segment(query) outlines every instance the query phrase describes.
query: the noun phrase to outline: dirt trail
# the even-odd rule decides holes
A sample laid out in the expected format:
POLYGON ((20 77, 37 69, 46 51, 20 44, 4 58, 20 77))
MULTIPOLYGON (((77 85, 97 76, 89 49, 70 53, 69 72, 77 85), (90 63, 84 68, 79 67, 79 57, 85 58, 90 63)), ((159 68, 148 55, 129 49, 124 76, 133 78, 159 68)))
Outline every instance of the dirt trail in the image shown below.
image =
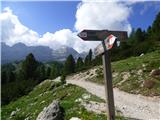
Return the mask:
MULTIPOLYGON (((114 97, 116 109, 121 111, 124 116, 127 117, 135 119, 150 120, 160 120, 160 98, 156 97, 147 97, 140 95, 136 95, 127 93, 119 90, 120 89, 114 88, 114 97)), ((71 77, 67 78, 67 83, 69 83, 74 84, 86 89, 89 92, 103 99, 105 99, 104 86, 95 84, 95 83, 90 82, 86 81, 82 78, 80 78, 76 80, 74 75, 73 77, 71 77)))

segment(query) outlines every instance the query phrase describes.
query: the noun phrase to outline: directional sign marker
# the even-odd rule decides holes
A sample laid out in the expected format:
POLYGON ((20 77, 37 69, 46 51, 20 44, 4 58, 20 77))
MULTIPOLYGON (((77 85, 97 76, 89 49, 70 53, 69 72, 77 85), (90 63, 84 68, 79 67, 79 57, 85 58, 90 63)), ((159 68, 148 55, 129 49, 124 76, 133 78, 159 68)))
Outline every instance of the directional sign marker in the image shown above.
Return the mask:
POLYGON ((112 78, 111 65, 110 58, 108 50, 112 48, 114 46, 116 39, 122 41, 126 39, 127 39, 127 32, 123 31, 118 31, 100 30, 84 30, 77 35, 82 39, 86 41, 102 41, 102 43, 98 45, 95 49, 95 55, 99 55, 103 53, 102 57, 103 61, 104 78, 105 84, 105 91, 107 103, 107 116, 108 120, 115 120, 115 114, 114 99, 112 83, 112 78))
MULTIPOLYGON (((111 35, 107 37, 104 41, 105 45, 107 50, 111 49, 114 45, 114 44, 116 40, 118 38, 113 35, 111 35)), ((103 53, 104 53, 104 49, 102 43, 100 43, 94 50, 95 55, 97 56, 103 53)))
POLYGON ((123 40, 127 39, 127 32, 125 31, 116 31, 102 30, 84 30, 82 31, 77 35, 80 37, 80 38, 86 41, 101 41, 105 39, 107 37, 112 34, 113 35, 117 37, 120 41, 125 41, 123 40))

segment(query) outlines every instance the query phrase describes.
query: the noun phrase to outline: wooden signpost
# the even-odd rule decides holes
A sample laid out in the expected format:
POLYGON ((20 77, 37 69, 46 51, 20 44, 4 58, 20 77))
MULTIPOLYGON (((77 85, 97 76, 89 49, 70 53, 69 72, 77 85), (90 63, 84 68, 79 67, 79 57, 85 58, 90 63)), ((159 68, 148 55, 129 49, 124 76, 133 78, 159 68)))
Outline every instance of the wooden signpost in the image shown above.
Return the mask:
POLYGON ((77 35, 82 39, 86 41, 102 41, 102 43, 98 45, 95 49, 95 54, 96 56, 102 54, 103 64, 104 75, 105 83, 105 90, 107 105, 107 116, 108 120, 115 120, 115 112, 114 99, 112 83, 112 79, 111 64, 110 59, 109 52, 108 50, 112 48, 116 41, 116 39, 122 41, 126 39, 127 39, 127 32, 123 31, 118 31, 100 30, 84 30, 77 35))

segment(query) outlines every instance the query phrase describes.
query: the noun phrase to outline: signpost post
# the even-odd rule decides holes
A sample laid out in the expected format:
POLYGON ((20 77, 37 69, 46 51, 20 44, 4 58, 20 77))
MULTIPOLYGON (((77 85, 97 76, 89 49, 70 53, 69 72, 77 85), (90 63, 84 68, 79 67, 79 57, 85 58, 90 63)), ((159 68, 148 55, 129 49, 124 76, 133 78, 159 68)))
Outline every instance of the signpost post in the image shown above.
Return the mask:
POLYGON ((103 64, 104 75, 105 83, 105 90, 107 105, 107 116, 108 120, 115 120, 115 112, 114 99, 112 83, 112 79, 111 64, 110 59, 109 52, 108 50, 112 48, 116 40, 116 38, 120 38, 118 39, 122 41, 125 40, 127 37, 127 32, 123 31, 118 31, 100 30, 84 30, 77 35, 82 39, 86 41, 102 41, 102 43, 95 48, 95 52, 96 56, 102 54, 103 64))

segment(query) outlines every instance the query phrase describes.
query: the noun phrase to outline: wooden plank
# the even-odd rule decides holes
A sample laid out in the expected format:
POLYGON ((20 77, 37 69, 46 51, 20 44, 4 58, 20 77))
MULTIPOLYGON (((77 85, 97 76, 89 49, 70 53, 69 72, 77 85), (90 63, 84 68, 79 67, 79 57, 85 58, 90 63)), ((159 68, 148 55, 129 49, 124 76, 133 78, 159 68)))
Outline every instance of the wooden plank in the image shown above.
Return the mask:
POLYGON ((127 33, 126 31, 117 31, 103 30, 85 30, 81 31, 78 35, 80 38, 86 41, 101 41, 105 39, 107 38, 105 37, 107 37, 111 34, 115 36, 121 41, 123 41, 127 39, 128 38, 127 33))

